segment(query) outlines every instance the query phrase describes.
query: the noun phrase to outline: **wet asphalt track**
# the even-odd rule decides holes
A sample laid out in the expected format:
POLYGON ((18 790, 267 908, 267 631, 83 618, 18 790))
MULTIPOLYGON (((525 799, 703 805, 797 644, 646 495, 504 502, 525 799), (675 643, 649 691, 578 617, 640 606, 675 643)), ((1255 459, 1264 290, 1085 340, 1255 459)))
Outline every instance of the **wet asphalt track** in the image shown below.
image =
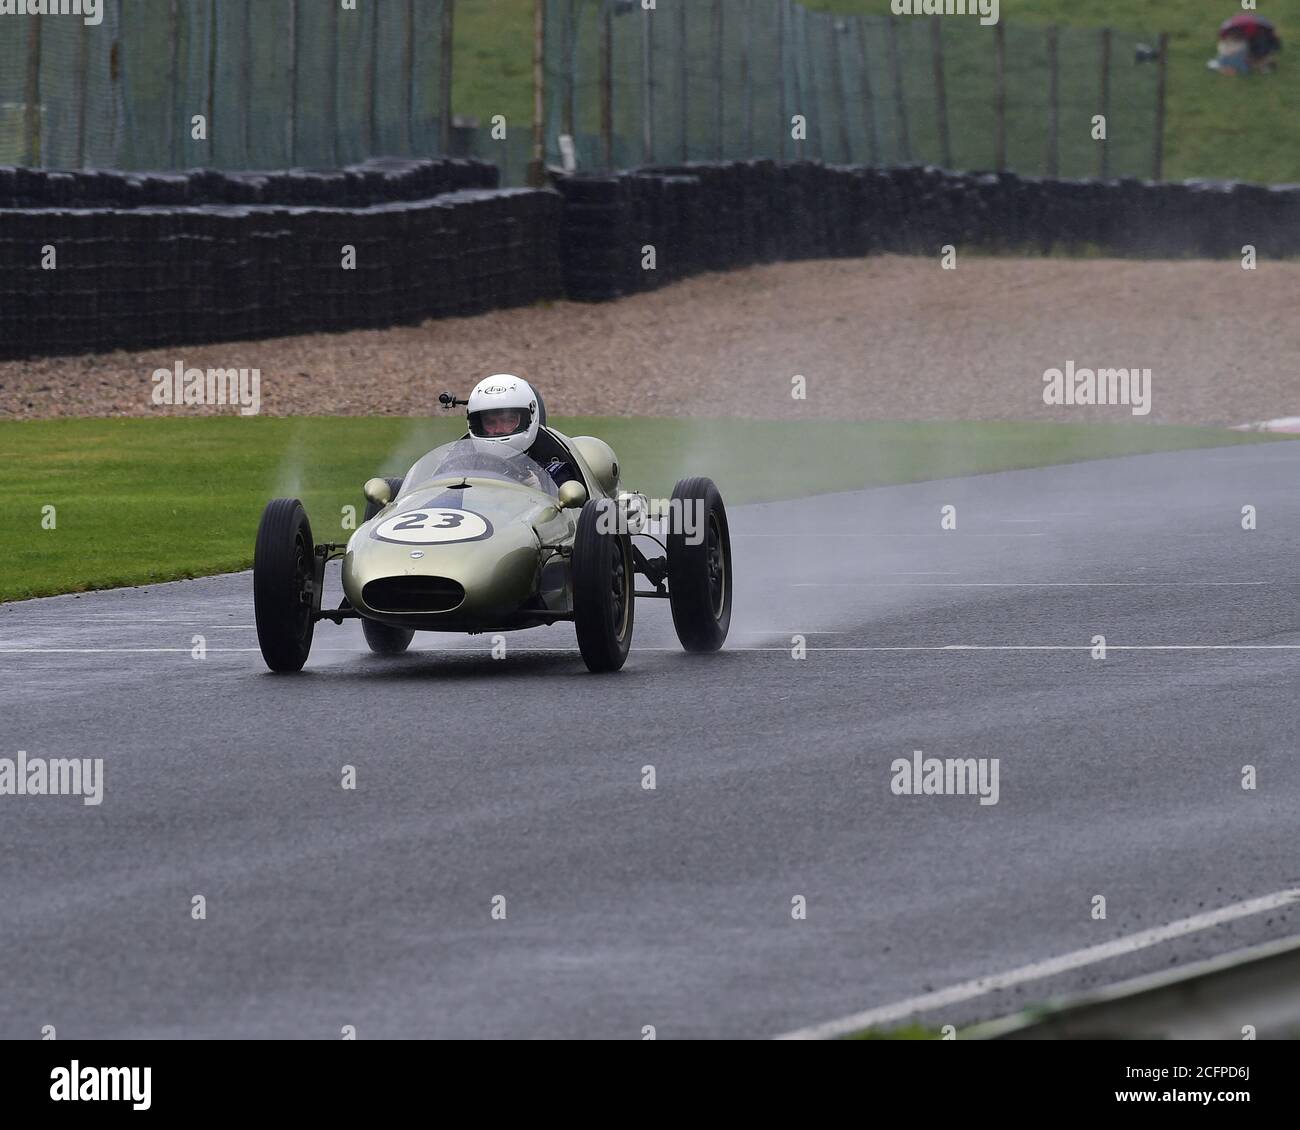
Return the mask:
MULTIPOLYGON (((359 625, 321 625, 309 669, 301 677, 271 677, 255 650, 249 574, 0 607, 0 756, 103 757, 106 795, 97 809, 72 798, 0 797, 0 1037, 36 1038, 47 1023, 63 1037, 324 1037, 355 1024, 359 1037, 603 1037, 768 1036, 1075 950, 1241 900, 1300 886, 1300 443, 1142 457, 901 487, 733 510, 738 606, 728 651, 692 658, 676 648, 666 604, 640 602, 632 659, 619 676, 588 676, 566 626, 511 635, 508 659, 490 659, 488 638, 417 636, 431 650, 388 661, 364 653, 359 625), (1000 758, 1000 801, 892 795, 890 763, 917 748, 929 756, 1000 758), (1196 649, 1088 652, 1095 634, 1115 644, 1196 649), (942 504, 957 506, 958 531, 939 531, 942 504), (1258 507, 1259 530, 1240 529, 1244 504, 1258 507), (1257 766, 1258 790, 1240 788, 1242 765, 1257 766), (207 921, 190 919, 192 895, 207 897, 207 921), (1105 922, 1088 915, 1095 893, 1109 900, 1105 922), (807 636, 807 659, 790 658, 792 634, 807 636), (343 765, 357 767, 357 791, 340 789, 343 765), (193 635, 206 636, 207 659, 190 658, 193 635), (793 896, 807 898, 807 920, 791 919, 793 896), (493 896, 506 895, 506 920, 491 919, 493 896), (656 768, 656 791, 640 788, 645 765, 656 768)), ((965 1002, 925 1017, 934 1025, 1002 1014, 1032 1000, 1296 933, 1300 909, 1291 906, 965 1002)))

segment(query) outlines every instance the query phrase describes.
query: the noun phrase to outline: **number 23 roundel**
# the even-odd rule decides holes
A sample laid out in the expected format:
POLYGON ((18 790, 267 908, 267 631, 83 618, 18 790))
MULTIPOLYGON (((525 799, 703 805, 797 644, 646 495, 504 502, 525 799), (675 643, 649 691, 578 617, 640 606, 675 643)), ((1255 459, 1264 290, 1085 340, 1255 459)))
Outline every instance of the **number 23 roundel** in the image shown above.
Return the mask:
POLYGON ((372 536, 379 540, 401 544, 443 544, 486 539, 492 532, 492 527, 486 518, 474 512, 452 508, 428 508, 419 510, 409 510, 385 520, 372 531, 372 536))

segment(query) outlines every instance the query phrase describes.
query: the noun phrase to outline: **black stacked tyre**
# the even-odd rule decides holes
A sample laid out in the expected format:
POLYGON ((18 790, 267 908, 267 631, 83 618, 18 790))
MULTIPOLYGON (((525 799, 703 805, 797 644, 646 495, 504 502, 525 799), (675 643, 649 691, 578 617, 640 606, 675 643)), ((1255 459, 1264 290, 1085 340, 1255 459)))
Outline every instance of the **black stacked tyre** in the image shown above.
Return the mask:
POLYGON ((689 652, 708 652, 720 649, 728 634, 732 604, 732 566, 728 523, 721 495, 710 478, 695 477, 678 481, 671 498, 681 506, 672 506, 673 524, 667 539, 668 584, 674 628, 682 645, 689 652))

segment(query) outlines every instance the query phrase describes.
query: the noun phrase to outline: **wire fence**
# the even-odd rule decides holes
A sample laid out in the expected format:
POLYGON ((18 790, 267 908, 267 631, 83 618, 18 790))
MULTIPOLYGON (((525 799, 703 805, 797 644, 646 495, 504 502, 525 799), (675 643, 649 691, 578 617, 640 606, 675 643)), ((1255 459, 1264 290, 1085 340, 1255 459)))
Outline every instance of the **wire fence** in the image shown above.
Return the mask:
POLYGON ((0 16, 0 163, 70 168, 109 167, 130 169, 336 167, 374 155, 427 156, 450 149, 451 52, 454 0, 363 0, 349 9, 336 0, 101 0, 102 23, 90 25, 77 15, 0 16))
POLYGON ((1140 42, 1155 48, 1161 40, 1112 30, 981 24, 971 16, 869 17, 811 11, 791 0, 659 0, 648 10, 637 0, 546 0, 546 159, 555 165, 565 161, 560 137, 571 137, 577 168, 612 168, 698 160, 797 158, 872 165, 927 163, 955 169, 1010 170, 1029 175, 1159 176, 1163 51, 1139 52, 1140 42), (1105 140, 1094 137, 1098 115, 1105 117, 1105 140))
MULTIPOLYGON (((539 133, 546 162, 581 170, 762 157, 885 166, 913 163, 1058 176, 1160 176, 1164 51, 1147 51, 1155 63, 1139 63, 1141 36, 1098 29, 982 25, 971 16, 865 17, 812 11, 789 0, 640 0, 539 0, 544 20, 540 53, 545 94, 539 133), (1105 140, 1097 138, 1096 116, 1105 117, 1105 140)), ((451 114, 455 0, 284 0, 101 0, 102 22, 92 26, 76 15, 0 16, 0 165, 123 169, 336 167, 374 156, 476 155, 500 164, 506 184, 523 183, 534 141, 519 127, 498 141, 487 130, 459 129, 451 114)))

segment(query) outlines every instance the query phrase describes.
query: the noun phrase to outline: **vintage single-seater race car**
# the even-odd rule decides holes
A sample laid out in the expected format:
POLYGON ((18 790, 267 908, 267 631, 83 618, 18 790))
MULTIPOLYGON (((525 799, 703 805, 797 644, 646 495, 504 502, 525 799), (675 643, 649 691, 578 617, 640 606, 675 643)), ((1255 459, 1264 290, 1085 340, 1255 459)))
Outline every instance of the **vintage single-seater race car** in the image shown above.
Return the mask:
POLYGON ((557 486, 551 472, 526 452, 475 435, 438 447, 416 462, 402 479, 373 478, 365 484, 365 519, 346 544, 315 544, 302 502, 281 497, 266 505, 257 535, 254 563, 255 616, 261 652, 273 672, 298 672, 307 661, 317 621, 360 618, 370 650, 389 656, 406 651, 416 631, 495 633, 573 621, 582 658, 593 673, 621 669, 632 638, 636 597, 668 598, 678 639, 688 652, 719 650, 727 636, 732 608, 732 568, 727 516, 719 490, 709 478, 681 479, 661 517, 651 515, 647 497, 621 488, 618 458, 605 442, 590 436, 568 437, 543 425, 534 429, 574 476, 557 486), (322 606, 326 562, 341 557, 344 599, 337 609, 322 606), (654 587, 637 591, 637 573, 654 587), (652 542, 650 557, 641 550, 642 542, 652 542))

